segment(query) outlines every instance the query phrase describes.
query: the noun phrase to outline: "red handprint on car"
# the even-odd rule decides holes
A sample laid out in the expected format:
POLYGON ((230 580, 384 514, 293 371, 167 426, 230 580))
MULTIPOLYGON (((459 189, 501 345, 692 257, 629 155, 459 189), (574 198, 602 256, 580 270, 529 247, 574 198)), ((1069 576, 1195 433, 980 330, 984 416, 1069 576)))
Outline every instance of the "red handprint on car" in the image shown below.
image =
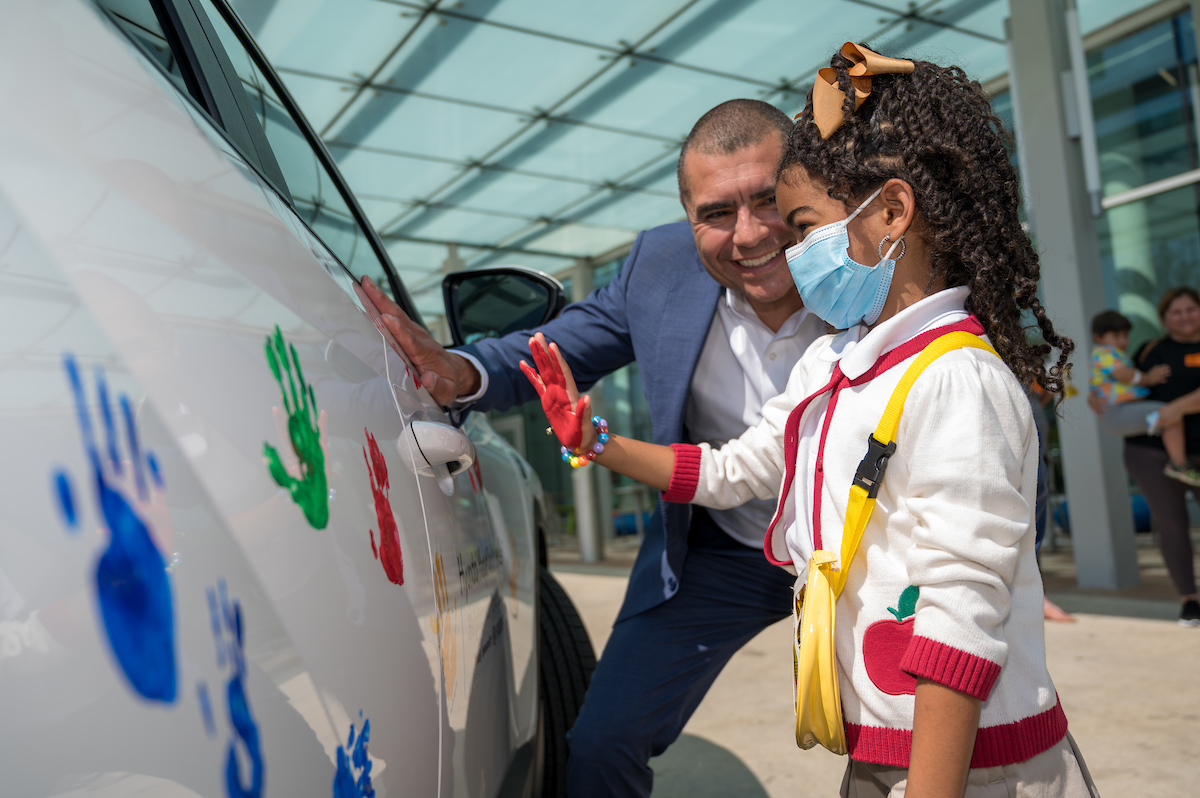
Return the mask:
POLYGON ((368 445, 363 450, 371 482, 371 487, 379 529, 380 540, 377 548, 373 529, 369 530, 373 555, 380 560, 389 580, 398 585, 404 585, 402 552, 395 518, 391 508, 388 493, 390 487, 386 461, 374 436, 364 427, 368 445))

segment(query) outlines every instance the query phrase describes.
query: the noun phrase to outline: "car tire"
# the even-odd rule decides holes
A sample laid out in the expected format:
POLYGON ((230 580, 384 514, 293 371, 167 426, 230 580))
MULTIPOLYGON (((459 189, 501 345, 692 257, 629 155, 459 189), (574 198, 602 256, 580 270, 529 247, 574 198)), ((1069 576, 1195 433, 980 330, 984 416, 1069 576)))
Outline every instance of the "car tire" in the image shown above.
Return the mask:
POLYGON ((581 618, 567 594, 546 567, 540 569, 539 600, 539 729, 535 754, 535 774, 534 797, 539 798, 561 798, 566 795, 566 769, 568 752, 566 734, 576 720, 596 664, 595 654, 581 618))

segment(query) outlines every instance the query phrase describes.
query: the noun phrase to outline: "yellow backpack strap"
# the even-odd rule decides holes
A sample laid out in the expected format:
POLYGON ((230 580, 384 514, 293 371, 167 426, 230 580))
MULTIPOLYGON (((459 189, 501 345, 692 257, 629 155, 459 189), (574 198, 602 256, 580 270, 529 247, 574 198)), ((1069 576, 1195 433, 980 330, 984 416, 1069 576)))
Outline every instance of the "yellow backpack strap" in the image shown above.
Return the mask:
POLYGON ((992 347, 976 335, 963 331, 955 331, 939 337, 927 345, 907 369, 890 397, 882 417, 874 433, 868 439, 868 452, 860 464, 851 486, 842 540, 840 570, 832 574, 832 585, 835 596, 840 595, 866 525, 874 508, 880 484, 886 470, 888 460, 896 450, 895 436, 908 392, 918 377, 930 363, 949 351, 964 348, 978 348, 997 354, 992 347))

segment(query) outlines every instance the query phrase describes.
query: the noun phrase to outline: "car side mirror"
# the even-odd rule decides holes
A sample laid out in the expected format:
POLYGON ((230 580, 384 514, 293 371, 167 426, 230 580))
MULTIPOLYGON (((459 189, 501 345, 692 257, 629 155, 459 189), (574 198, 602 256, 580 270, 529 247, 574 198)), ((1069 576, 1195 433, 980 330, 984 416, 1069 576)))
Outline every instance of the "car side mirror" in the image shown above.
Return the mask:
POLYGON ((565 305, 564 289, 559 281, 542 272, 515 266, 498 267, 451 273, 443 279, 443 292, 448 324, 454 344, 460 346, 488 338, 498 338, 513 332, 538 326, 556 317, 565 305))

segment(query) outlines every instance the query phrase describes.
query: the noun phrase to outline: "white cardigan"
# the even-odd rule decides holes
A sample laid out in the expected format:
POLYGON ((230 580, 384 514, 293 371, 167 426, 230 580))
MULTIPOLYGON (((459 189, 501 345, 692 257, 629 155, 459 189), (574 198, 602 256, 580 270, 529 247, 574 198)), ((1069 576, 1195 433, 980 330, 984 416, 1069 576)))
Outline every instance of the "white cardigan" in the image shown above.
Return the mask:
MULTIPOLYGON (((896 437, 896 447, 838 605, 837 649, 850 757, 862 762, 908 767, 916 676, 931 679, 984 701, 971 767, 993 767, 1024 761, 1057 744, 1066 733, 1066 721, 1045 664, 1042 584, 1036 561, 1034 515, 1038 446, 1028 398, 1010 370, 993 353, 963 348, 943 355, 922 372, 909 393, 896 437), (900 597, 910 585, 920 589, 913 616, 906 618, 900 597)), ((939 291, 867 332, 864 326, 816 340, 795 367, 785 393, 766 405, 761 423, 719 449, 677 444, 675 472, 664 500, 722 507, 783 494, 763 544, 769 560, 780 565, 796 564, 802 581, 818 530, 823 548, 840 554, 844 516, 852 480, 891 393, 924 342, 951 328, 982 328, 964 311, 967 287, 939 291), (811 397, 839 375, 846 377, 830 419, 830 391, 811 397)))

